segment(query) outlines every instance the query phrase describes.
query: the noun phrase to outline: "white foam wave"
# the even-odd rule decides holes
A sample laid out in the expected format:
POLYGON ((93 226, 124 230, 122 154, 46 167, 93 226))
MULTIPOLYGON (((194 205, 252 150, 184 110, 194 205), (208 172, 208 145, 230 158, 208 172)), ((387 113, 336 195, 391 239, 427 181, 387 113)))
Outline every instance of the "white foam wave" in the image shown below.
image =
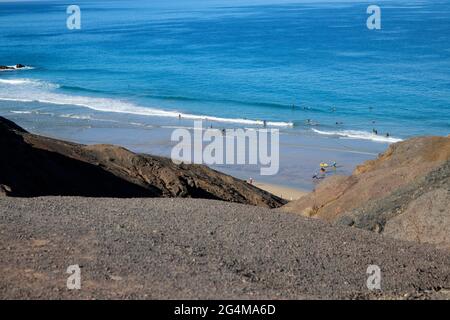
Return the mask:
MULTIPOLYGON (((37 102, 60 105, 71 105, 88 108, 97 111, 121 113, 158 117, 168 117, 177 118, 181 116, 182 119, 211 121, 225 123, 232 123, 250 125, 264 125, 264 120, 256 120, 236 118, 229 118, 201 115, 197 115, 172 111, 167 111, 159 109, 140 106, 129 102, 115 99, 81 96, 69 95, 55 92, 47 89, 55 89, 59 86, 44 81, 28 79, 1 79, 0 84, 7 88, 0 87, 0 100, 4 100, 24 102, 37 102), (17 90, 16 85, 27 86, 26 90, 17 90)), ((293 123, 285 122, 267 121, 266 125, 276 127, 286 127, 293 126, 293 123)))
POLYGON ((32 114, 32 111, 20 111, 12 110, 9 112, 16 114, 32 114))
POLYGON ((87 115, 81 115, 67 114, 63 114, 59 116, 63 118, 68 118, 82 120, 95 120, 97 119, 93 119, 91 116, 87 115))
MULTIPOLYGON (((25 111, 21 110, 10 110, 11 113, 18 114, 31 114, 44 115, 55 116, 55 114, 50 112, 44 112, 36 110, 29 110, 25 111)), ((2 99, 0 99, 0 100, 4 100, 2 99)))
POLYGON ((312 128, 313 132, 323 135, 335 136, 353 139, 371 140, 371 141, 387 143, 393 143, 403 141, 402 139, 393 137, 388 137, 374 134, 369 132, 353 130, 331 131, 322 131, 312 128))
POLYGON ((0 79, 0 83, 8 84, 13 85, 20 85, 33 83, 30 80, 26 79, 10 79, 12 80, 6 79, 0 79))
MULTIPOLYGON (((67 118, 81 120, 86 120, 104 122, 119 123, 119 121, 108 119, 95 118, 89 115, 85 115, 69 114, 63 114, 61 115, 56 115, 59 117, 63 118, 67 118)), ((39 114, 44 114, 42 113, 36 112, 39 114)))
POLYGON ((59 88, 59 85, 44 81, 32 79, 26 79, 19 78, 15 79, 0 79, 0 84, 8 85, 13 86, 23 86, 40 87, 46 89, 55 89, 59 88))

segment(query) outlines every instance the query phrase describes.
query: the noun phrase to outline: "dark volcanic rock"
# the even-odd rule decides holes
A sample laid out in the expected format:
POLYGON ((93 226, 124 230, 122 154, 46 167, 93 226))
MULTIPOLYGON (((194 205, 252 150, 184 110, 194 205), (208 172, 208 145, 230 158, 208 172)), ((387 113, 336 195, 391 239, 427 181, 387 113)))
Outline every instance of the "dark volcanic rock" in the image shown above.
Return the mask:
POLYGON ((26 66, 22 64, 17 64, 14 66, 4 66, 0 65, 0 70, 13 70, 25 68, 26 66))
POLYGON ((9 187, 12 192, 5 192, 6 195, 24 197, 51 195, 102 197, 178 197, 214 199, 273 208, 283 205, 285 201, 243 181, 221 173, 201 165, 174 164, 170 159, 142 154, 137 154, 120 147, 109 145, 97 145, 87 146, 53 139, 31 134, 5 118, 0 117, 0 148, 2 152, 0 159, 0 183, 9 187))
POLYGON ((8 196, 10 195, 12 191, 10 187, 6 185, 1 185, 0 183, 0 197, 3 196, 8 196))
POLYGON ((319 299, 450 299, 450 252, 435 249, 431 246, 396 240, 359 229, 335 226, 317 220, 258 207, 201 199, 110 199, 59 197, 45 197, 24 199, 0 198, 0 299, 319 299), (381 290, 370 291, 367 287, 367 267, 374 264, 382 268, 381 290), (81 290, 67 290, 67 266, 77 263, 81 268, 81 290))

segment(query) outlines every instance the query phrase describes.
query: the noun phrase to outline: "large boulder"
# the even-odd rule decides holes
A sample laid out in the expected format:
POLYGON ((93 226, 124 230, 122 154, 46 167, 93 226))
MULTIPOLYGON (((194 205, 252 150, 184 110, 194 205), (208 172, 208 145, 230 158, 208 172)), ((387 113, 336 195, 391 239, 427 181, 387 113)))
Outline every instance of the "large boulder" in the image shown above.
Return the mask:
POLYGON ((9 196, 12 192, 11 188, 10 187, 6 185, 0 184, 0 197, 9 196))

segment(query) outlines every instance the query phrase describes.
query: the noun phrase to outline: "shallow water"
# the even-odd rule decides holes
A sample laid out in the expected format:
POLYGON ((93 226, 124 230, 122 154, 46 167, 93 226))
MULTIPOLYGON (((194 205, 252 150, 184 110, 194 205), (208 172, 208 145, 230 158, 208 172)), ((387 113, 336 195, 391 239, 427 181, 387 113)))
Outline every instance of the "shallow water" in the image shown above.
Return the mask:
POLYGON ((267 1, 78 1, 82 12, 82 30, 69 31, 65 24, 66 15, 64 2, 0 3, 0 64, 24 63, 36 69, 19 72, 2 72, 0 76, 0 99, 35 100, 60 104, 71 104, 102 110, 177 117, 178 113, 214 117, 238 124, 264 120, 282 125, 292 123, 298 127, 305 127, 305 119, 311 119, 320 125, 319 132, 345 133, 352 130, 363 137, 375 127, 381 133, 389 132, 392 136, 401 138, 425 134, 448 134, 450 129, 450 1, 382 1, 382 30, 372 32, 365 27, 367 2, 336 2, 324 3, 310 2, 273 4, 267 1))
MULTIPOLYGON (((450 1, 379 1, 382 11, 382 30, 372 31, 366 28, 368 2, 348 2, 284 1, 273 4, 268 0, 240 1, 83 1, 77 1, 82 11, 82 30, 71 31, 66 28, 66 4, 59 1, 0 3, 0 65, 26 64, 30 69, 0 72, 0 113, 37 132, 81 142, 108 142, 127 146, 134 150, 166 155, 170 154, 170 133, 176 127, 192 127, 192 119, 207 119, 206 124, 219 128, 260 127, 264 119, 269 126, 281 129, 281 172, 267 181, 310 189, 314 186, 310 178, 320 161, 337 161, 342 164, 341 173, 349 173, 357 163, 374 157, 391 143, 416 135, 448 135, 450 131, 450 1), (378 130, 378 135, 372 134, 372 129, 378 130)), ((243 178, 258 177, 256 169, 232 166, 219 168, 243 178)))

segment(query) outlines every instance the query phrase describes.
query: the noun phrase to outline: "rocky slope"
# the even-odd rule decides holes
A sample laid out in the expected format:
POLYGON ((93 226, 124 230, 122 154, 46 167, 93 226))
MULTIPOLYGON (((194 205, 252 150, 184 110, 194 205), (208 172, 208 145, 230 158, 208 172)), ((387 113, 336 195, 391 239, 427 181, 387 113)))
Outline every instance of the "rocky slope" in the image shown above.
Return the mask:
POLYGON ((450 190, 450 175, 449 171, 450 149, 450 137, 420 137, 401 142, 390 146, 388 150, 375 160, 369 161, 356 168, 352 176, 333 176, 324 181, 310 194, 283 207, 287 211, 315 217, 331 222, 371 230, 398 238, 432 243, 444 247, 450 247, 450 190))
POLYGON ((0 117, 0 195, 27 197, 51 195, 102 197, 182 197, 214 199, 273 208, 283 205, 285 201, 240 180, 200 165, 174 164, 170 159, 142 154, 136 154, 120 147, 109 145, 97 145, 87 146, 30 134, 9 120, 0 117))
POLYGON ((109 298, 140 299, 403 299, 450 298, 450 252, 436 249, 431 246, 392 239, 364 230, 335 226, 316 220, 258 207, 201 199, 109 199, 67 197, 11 198, 0 198, 0 299, 104 299, 109 298), (68 266, 78 264, 81 269, 81 290, 68 290, 66 284, 69 276, 66 272, 68 266), (368 290, 368 265, 378 265, 381 270, 381 290, 368 290))
POLYGON ((343 214, 336 220, 336 224, 347 225, 379 232, 395 238, 419 242, 432 243, 439 247, 450 247, 450 160, 441 166, 424 176, 403 187, 399 188, 387 197, 369 202, 359 208, 343 214))

